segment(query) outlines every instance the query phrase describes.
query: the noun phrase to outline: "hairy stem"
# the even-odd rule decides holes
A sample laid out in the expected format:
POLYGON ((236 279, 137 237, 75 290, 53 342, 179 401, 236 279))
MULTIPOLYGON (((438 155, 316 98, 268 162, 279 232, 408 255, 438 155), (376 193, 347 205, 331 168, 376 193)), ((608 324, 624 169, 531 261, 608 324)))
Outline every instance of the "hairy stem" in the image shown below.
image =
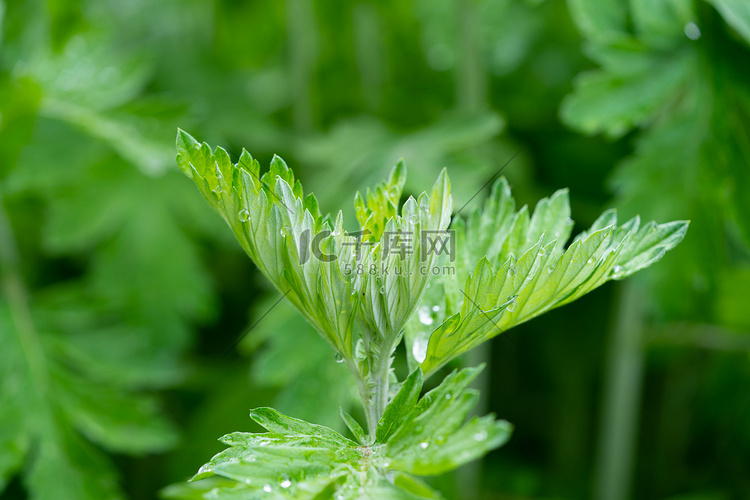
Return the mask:
POLYGON ((375 423, 376 425, 382 416, 389 401, 389 380, 391 361, 390 348, 380 356, 380 361, 377 366, 374 375, 374 379, 376 384, 374 398, 374 412, 377 419, 375 423))
POLYGON ((349 363, 357 381, 357 385, 367 422, 368 433, 374 440, 376 433, 377 425, 381 418, 389 401, 390 385, 390 372, 393 353, 402 335, 381 335, 377 334, 363 323, 359 325, 362 330, 362 341, 366 346, 376 345, 377 347, 368 353, 368 363, 369 369, 366 375, 361 374, 354 363, 349 363))

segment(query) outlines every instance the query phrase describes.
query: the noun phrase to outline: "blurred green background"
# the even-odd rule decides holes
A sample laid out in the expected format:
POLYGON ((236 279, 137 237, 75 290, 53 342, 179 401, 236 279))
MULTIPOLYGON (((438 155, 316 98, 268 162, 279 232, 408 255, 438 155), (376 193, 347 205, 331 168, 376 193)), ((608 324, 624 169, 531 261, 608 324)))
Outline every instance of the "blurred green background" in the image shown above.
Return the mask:
POLYGON ((250 407, 272 405, 292 415, 341 428, 337 409, 355 404, 345 368, 284 301, 235 348, 235 341, 279 299, 174 163, 174 137, 177 126, 236 155, 245 147, 266 165, 275 152, 284 157, 327 210, 350 209, 354 191, 375 183, 402 156, 409 167, 407 195, 426 189, 443 166, 449 167, 456 206, 462 206, 517 151, 505 172, 519 202, 532 204, 561 187, 570 187, 577 228, 587 227, 605 207, 616 206, 625 219, 639 212, 645 220, 692 219, 686 240, 659 264, 626 283, 608 285, 577 302, 498 337, 464 362, 489 361, 482 406, 517 426, 511 442, 479 463, 435 481, 450 499, 730 500, 750 498, 750 7, 748 0, 295 0, 271 2, 230 0, 0 0, 0 496, 1 500, 155 499, 166 485, 184 480, 222 446, 215 439, 232 430, 257 430, 247 416, 250 407))

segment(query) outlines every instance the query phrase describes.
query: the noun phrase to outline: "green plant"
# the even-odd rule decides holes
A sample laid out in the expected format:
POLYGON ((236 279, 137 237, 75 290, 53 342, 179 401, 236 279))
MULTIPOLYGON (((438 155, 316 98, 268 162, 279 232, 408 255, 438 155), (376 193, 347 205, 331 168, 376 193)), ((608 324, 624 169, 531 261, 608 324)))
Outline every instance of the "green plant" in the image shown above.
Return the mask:
POLYGON ((456 357, 512 327, 553 308, 572 301, 611 279, 622 279, 652 264, 682 240, 689 224, 684 221, 641 225, 638 216, 618 226, 615 211, 609 209, 565 248, 573 226, 566 189, 540 201, 532 214, 525 206, 517 211, 506 180, 497 180, 484 206, 464 218, 454 213, 448 176, 443 170, 430 192, 399 204, 407 169, 399 162, 386 181, 354 199, 359 232, 344 231, 344 214, 321 215, 315 195, 304 195, 301 184, 280 157, 273 157, 269 172, 261 176, 259 164, 244 150, 234 165, 224 148, 211 149, 180 130, 177 137, 177 163, 226 222, 258 268, 320 333, 354 377, 364 410, 366 430, 350 415, 341 413, 355 440, 351 440, 330 429, 289 417, 269 408, 254 409, 250 414, 268 433, 233 433, 221 439, 229 447, 203 466, 194 479, 213 478, 169 489, 168 496, 196 498, 440 498, 439 494, 415 477, 441 474, 477 458, 508 441, 512 425, 490 415, 465 421, 479 394, 468 387, 481 368, 456 370, 420 399, 424 380, 456 357), (392 367, 396 349, 404 338, 410 373, 400 384, 392 367), (452 237, 458 251, 449 251, 452 237), (446 235, 442 240, 424 235, 446 235))

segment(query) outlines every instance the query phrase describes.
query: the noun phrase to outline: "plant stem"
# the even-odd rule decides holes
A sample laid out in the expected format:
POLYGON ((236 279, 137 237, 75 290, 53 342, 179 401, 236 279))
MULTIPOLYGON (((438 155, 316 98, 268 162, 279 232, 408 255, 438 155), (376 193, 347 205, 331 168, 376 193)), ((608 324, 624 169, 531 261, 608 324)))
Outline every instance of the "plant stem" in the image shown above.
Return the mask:
POLYGON ((378 10, 370 3, 362 2, 354 7, 353 12, 356 57, 361 83, 363 97, 369 109, 374 110, 381 104, 384 77, 382 23, 378 10))
POLYGON ((287 22, 289 49, 289 67, 293 96, 293 118, 296 131, 300 133, 306 133, 311 131, 313 127, 312 94, 312 76, 317 56, 316 30, 314 14, 310 0, 287 0, 286 5, 287 11, 286 16, 287 22))
POLYGON ((617 319, 609 349, 606 379, 604 390, 604 404, 598 450, 595 493, 594 497, 598 500, 626 500, 629 496, 629 489, 632 469, 642 385, 643 369, 643 349, 642 345, 643 313, 642 291, 633 283, 626 283, 622 288, 617 319))
POLYGON ((362 333, 362 339, 365 345, 378 344, 377 350, 369 353, 369 373, 363 377, 354 363, 350 363, 350 368, 357 381, 357 386, 367 421, 368 433, 374 439, 376 434, 377 426, 389 402, 390 384, 390 372, 393 352, 401 337, 400 335, 377 335, 365 325, 361 323, 362 333))
POLYGON ((375 378, 376 386, 374 400, 374 413, 376 417, 375 426, 382 416, 388 403, 389 395, 389 380, 391 364, 391 350, 389 345, 387 349, 382 352, 378 365, 375 372, 375 378))
POLYGON ((457 0, 455 5, 458 35, 459 52, 460 56, 456 68, 455 76, 456 80, 456 93, 458 108, 465 111, 474 112, 484 110, 487 106, 487 77, 476 37, 477 29, 476 19, 477 15, 475 3, 471 0, 457 0))

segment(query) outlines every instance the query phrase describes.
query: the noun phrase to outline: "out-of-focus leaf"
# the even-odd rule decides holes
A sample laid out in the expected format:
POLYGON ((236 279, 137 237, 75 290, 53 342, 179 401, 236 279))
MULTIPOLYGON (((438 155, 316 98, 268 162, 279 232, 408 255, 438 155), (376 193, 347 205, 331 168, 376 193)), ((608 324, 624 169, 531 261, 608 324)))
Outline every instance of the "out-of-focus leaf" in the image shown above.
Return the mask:
POLYGON ((0 180, 4 180, 7 175, 14 167, 23 147, 31 136, 36 117, 36 112, 40 98, 40 92, 38 87, 31 79, 16 79, 0 76, 0 111, 2 118, 0 122, 0 180))
POLYGON ((597 43, 609 43, 617 41, 628 36, 627 29, 627 20, 628 12, 627 3, 619 0, 568 0, 568 5, 571 15, 581 31, 585 34, 587 38, 597 43))
POLYGON ((721 14, 727 23, 731 26, 750 43, 750 5, 742 0, 708 0, 721 14))
POLYGON ((355 187, 375 185, 380 179, 382 166, 397 164, 402 158, 411 170, 404 188, 409 192, 419 192, 439 175, 441 169, 447 167, 452 173, 461 169, 464 181, 454 193, 454 198, 469 199, 478 185, 495 172, 497 167, 477 158, 471 157, 477 164, 474 169, 466 169, 468 152, 498 136, 505 126, 504 119, 495 113, 485 113, 474 116, 467 116, 447 114, 428 126, 410 133, 397 133, 378 120, 368 117, 346 120, 336 124, 327 134, 307 139, 300 144, 299 153, 305 163, 315 168, 316 175, 310 181, 319 200, 327 206, 338 208, 348 205, 349 196, 343 197, 338 187, 342 181, 355 187))
MULTIPOLYGON (((594 71, 582 74, 577 79, 575 92, 566 98, 561 108, 561 117, 568 124, 590 134, 601 132, 613 137, 620 136, 634 127, 646 124, 659 109, 669 104, 672 97, 693 70, 695 62, 690 53, 679 53, 660 58, 647 53, 643 53, 636 56, 642 60, 637 71, 624 74, 613 71, 594 71)), ((623 58, 634 58, 632 54, 621 54, 623 58)), ((616 67, 617 58, 611 64, 616 67)), ((631 60, 626 64, 634 64, 631 60)))
POLYGON ((20 318, 26 313, 17 310, 12 312, 8 303, 0 301, 0 342, 4 346, 0 353, 0 372, 2 379, 0 398, 0 422, 5 424, 0 434, 0 486, 4 488, 9 478, 20 472, 21 466, 28 461, 22 475, 33 500, 51 500, 62 497, 89 500, 105 498, 120 499, 122 495, 116 483, 111 466, 106 459, 78 436, 72 434, 67 417, 61 411, 59 396, 49 385, 49 373, 33 327, 20 318))

